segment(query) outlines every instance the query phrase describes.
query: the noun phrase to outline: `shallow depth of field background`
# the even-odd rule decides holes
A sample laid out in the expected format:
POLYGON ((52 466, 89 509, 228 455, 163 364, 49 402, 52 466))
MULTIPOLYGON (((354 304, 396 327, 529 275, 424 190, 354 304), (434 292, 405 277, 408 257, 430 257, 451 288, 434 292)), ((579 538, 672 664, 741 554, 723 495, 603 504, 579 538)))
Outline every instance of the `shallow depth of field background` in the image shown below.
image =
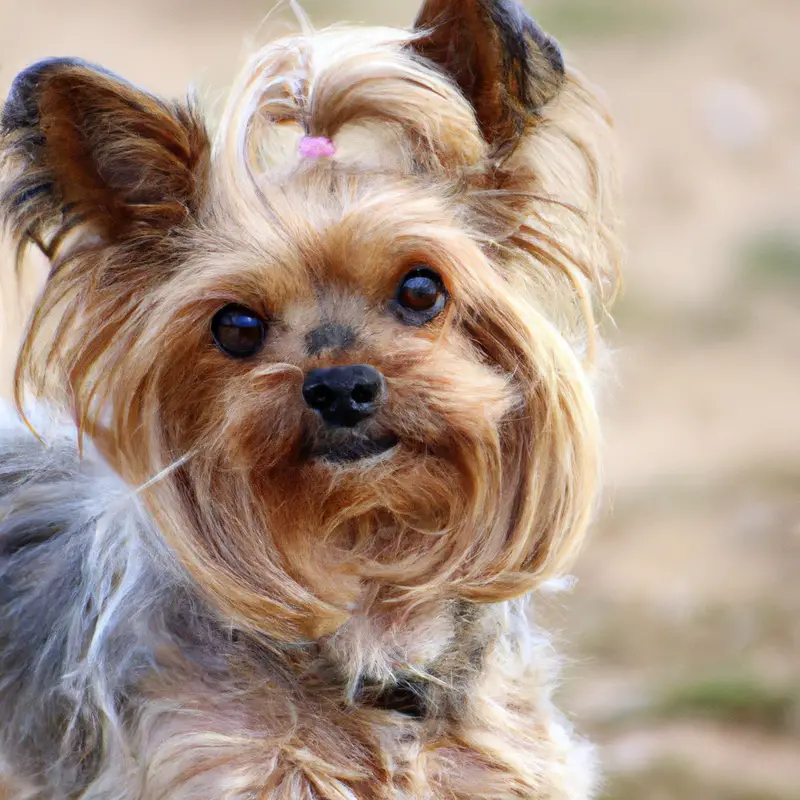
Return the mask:
MULTIPOLYGON (((616 311, 617 330, 610 333, 617 363, 605 400, 608 500, 578 568, 579 583, 571 596, 547 602, 544 616, 571 660, 561 702, 602 749, 609 800, 799 800, 800 792, 800 0, 528 0, 538 19, 561 40, 577 64, 606 90, 617 121, 625 184, 627 290, 616 311)), ((17 71, 42 56, 78 55, 102 64, 155 91, 178 95, 193 81, 209 106, 217 106, 234 71, 254 41, 272 0, 0 0, 0 97, 17 71)), ((408 25, 418 0, 305 0, 305 8, 317 24, 340 20, 408 25)), ((21 308, 6 297, 5 325, 14 328, 21 308)))

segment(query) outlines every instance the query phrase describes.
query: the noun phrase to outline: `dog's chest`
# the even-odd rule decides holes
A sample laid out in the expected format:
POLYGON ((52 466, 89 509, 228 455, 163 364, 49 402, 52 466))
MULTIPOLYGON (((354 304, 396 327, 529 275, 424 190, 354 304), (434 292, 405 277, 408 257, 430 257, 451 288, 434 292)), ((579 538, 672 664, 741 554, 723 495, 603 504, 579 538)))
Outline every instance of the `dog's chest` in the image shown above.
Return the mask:
POLYGON ((520 675, 513 679, 493 672, 475 684, 455 707, 428 695, 430 687, 400 684, 378 690, 366 684, 352 702, 337 702, 335 694, 315 693, 304 698, 288 687, 285 692, 273 685, 233 701, 228 707, 198 708, 197 691, 187 685, 185 699, 149 729, 140 762, 160 766, 149 773, 147 793, 130 796, 130 800, 220 798, 242 800, 508 800, 515 798, 566 800, 585 800, 583 790, 565 791, 556 784, 563 779, 582 780, 586 764, 567 767, 576 746, 536 689, 520 675))
POLYGON ((334 635, 319 643, 320 662, 327 667, 325 680, 342 685, 342 700, 350 706, 402 714, 419 719, 452 714, 454 706, 480 674, 482 655, 488 642, 482 617, 476 607, 455 603, 441 603, 405 613, 376 613, 356 615, 334 635))

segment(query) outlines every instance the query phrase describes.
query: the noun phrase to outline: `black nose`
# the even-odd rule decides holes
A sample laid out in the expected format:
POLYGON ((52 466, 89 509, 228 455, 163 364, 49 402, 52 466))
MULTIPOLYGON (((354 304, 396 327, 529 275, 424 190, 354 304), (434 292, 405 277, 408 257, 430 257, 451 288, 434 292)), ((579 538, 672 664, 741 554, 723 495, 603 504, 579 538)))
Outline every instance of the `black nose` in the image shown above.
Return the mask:
POLYGON ((340 427, 353 427, 359 422, 372 416, 377 410, 384 392, 385 379, 379 371, 368 365, 354 365, 311 370, 306 376, 302 390, 305 401, 312 409, 317 410, 328 425, 340 427))

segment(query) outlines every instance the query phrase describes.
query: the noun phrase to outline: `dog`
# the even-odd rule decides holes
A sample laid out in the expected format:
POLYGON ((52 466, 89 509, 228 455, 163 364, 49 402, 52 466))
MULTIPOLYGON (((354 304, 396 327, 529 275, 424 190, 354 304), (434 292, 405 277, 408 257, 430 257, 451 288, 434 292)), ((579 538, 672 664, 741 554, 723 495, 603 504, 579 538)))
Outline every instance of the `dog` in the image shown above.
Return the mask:
POLYGON ((50 269, 22 344, 16 371, 16 409, 5 408, 0 423, 0 797, 141 800, 583 800, 597 784, 593 752, 551 702, 558 667, 532 610, 536 593, 567 570, 584 536, 598 497, 597 328, 616 288, 618 268, 612 126, 596 91, 565 62, 560 48, 515 0, 425 0, 412 30, 336 27, 316 32, 307 21, 254 54, 237 81, 212 137, 196 101, 168 102, 75 58, 40 61, 17 76, 2 113, 3 183, 0 210, 21 262, 32 247, 45 253, 50 269))

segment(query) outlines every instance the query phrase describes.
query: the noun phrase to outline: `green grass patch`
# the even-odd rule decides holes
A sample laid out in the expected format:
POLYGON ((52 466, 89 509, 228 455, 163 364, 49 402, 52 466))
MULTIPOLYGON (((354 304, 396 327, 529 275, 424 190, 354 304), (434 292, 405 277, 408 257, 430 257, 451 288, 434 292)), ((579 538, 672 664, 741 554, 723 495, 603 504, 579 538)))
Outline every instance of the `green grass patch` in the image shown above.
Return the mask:
POLYGON ((578 37, 593 37, 600 38, 623 34, 663 31, 672 18, 668 4, 662 0, 543 0, 532 5, 536 17, 545 29, 559 37, 573 38, 578 37))
POLYGON ((743 246, 740 256, 739 271, 745 288, 751 288, 800 291, 800 231, 782 230, 761 232, 743 246))
POLYGON ((800 698, 797 692, 787 688, 768 685, 763 681, 748 677, 721 677, 712 677, 675 687, 663 693, 653 710, 655 716, 674 718, 704 718, 721 722, 755 726, 773 732, 788 732, 797 729, 800 716, 800 698))

